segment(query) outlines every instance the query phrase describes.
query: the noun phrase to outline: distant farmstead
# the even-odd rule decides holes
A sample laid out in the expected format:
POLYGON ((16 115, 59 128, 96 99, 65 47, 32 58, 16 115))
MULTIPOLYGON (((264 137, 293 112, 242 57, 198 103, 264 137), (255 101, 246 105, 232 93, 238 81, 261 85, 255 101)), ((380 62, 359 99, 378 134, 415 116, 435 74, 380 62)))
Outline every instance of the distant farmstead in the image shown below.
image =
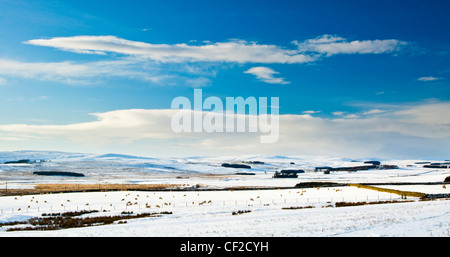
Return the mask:
POLYGON ((320 167, 315 167, 315 172, 320 172, 327 171, 333 169, 332 167, 327 166, 324 166, 320 167))
POLYGON ((296 178, 298 177, 298 173, 305 173, 305 171, 303 170, 280 170, 282 171, 277 171, 273 176, 273 178, 296 178))
POLYGON ((365 161, 364 163, 365 165, 354 166, 344 167, 328 167, 330 166, 315 167, 314 171, 319 172, 324 172, 324 174, 328 174, 332 171, 351 171, 368 170, 377 169, 381 170, 390 169, 396 169, 399 167, 395 165, 381 165, 381 161, 365 161))

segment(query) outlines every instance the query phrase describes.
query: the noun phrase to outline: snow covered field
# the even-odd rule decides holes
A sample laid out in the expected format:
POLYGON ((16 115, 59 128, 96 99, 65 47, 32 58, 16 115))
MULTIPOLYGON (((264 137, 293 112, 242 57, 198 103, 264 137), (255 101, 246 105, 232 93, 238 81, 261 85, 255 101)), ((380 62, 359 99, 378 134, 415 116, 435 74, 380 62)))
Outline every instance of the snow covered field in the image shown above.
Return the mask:
MULTIPOLYGON (((84 214, 83 217, 94 216, 117 215, 124 211, 136 213, 170 211, 171 215, 127 220, 127 223, 48 231, 6 231, 8 226, 0 227, 0 236, 242 236, 445 236, 449 236, 450 224, 450 200, 421 201, 417 198, 408 197, 407 202, 345 207, 336 207, 335 202, 353 202, 406 201, 396 194, 348 186, 311 188, 292 188, 299 182, 375 183, 408 183, 443 182, 450 174, 449 169, 426 169, 414 163, 424 160, 381 160, 383 164, 399 165, 399 169, 387 170, 371 170, 351 172, 344 171, 327 174, 314 171, 314 167, 321 166, 339 167, 361 165, 362 161, 323 157, 300 157, 266 156, 203 158, 198 157, 165 159, 138 157, 112 154, 106 155, 76 154, 52 152, 0 152, 0 163, 13 160, 28 159, 40 159, 48 161, 37 164, 0 164, 0 189, 31 188, 40 183, 91 184, 125 183, 138 184, 181 184, 198 187, 209 191, 132 191, 69 193, 5 196, 0 197, 0 223, 25 220, 48 213, 84 210, 99 210, 97 213, 84 214), (82 172, 86 177, 37 176, 32 172, 43 170, 82 172), (306 171, 297 178, 274 179, 272 174, 279 169, 302 169, 306 171), (222 162, 250 164, 253 169, 236 169, 221 167, 222 162), (224 187, 272 187, 268 190, 223 190, 224 187), (235 175, 236 171, 256 173, 254 175, 235 175), (246 211, 238 215, 231 214, 238 211, 246 211), (287 189, 277 189, 277 187, 290 187, 287 189), (252 161, 257 161, 265 163, 248 163, 252 161)), ((379 187, 432 194, 450 194, 450 185, 380 185, 379 187)))
MULTIPOLYGON (((225 192, 189 192, 185 198, 181 192, 148 193, 140 192, 79 193, 69 194, 27 196, 20 197, 16 200, 12 197, 3 197, 0 205, 15 209, 14 212, 5 209, 0 221, 23 220, 41 214, 35 210, 38 204, 30 204, 34 207, 27 210, 18 211, 19 207, 32 201, 41 203, 41 211, 50 212, 49 205, 54 205, 52 212, 80 209, 101 209, 109 211, 87 215, 112 215, 124 210, 137 212, 146 211, 144 202, 148 202, 152 205, 151 210, 172 211, 173 214, 155 218, 146 218, 130 220, 125 224, 120 224, 50 231, 29 231, 7 232, 2 228, 0 236, 161 236, 241 236, 245 237, 258 236, 446 236, 450 234, 450 201, 444 200, 384 204, 334 208, 325 206, 331 204, 314 199, 307 203, 305 199, 298 202, 292 196, 285 204, 283 199, 273 203, 270 199, 275 194, 298 194, 292 190, 278 190, 276 191, 230 192, 223 194, 225 192), (142 204, 126 207, 121 199, 142 204), (312 206, 315 208, 295 209, 282 209, 282 207, 312 206), (239 215, 232 215, 232 211, 249 210, 252 211, 239 215), (263 203, 248 200, 249 195, 255 200, 259 195, 263 203), (209 199, 213 202, 202 205, 197 204, 209 199), (164 205, 164 201, 172 205, 164 205), (147 194, 151 200, 147 201, 147 194), (158 203, 162 208, 157 208, 158 203)), ((330 195, 321 188, 323 200, 330 195)), ((355 191, 354 187, 348 191, 355 191)), ((346 192, 342 190, 347 194, 357 192, 346 192)))

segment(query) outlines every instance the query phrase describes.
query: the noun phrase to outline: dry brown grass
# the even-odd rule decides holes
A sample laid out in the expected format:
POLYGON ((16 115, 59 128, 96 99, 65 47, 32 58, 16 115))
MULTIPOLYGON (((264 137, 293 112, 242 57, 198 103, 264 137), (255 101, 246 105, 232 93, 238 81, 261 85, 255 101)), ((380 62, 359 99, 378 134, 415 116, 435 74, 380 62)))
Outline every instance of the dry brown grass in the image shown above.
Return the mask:
POLYGON ((406 199, 407 195, 409 197, 418 197, 422 199, 426 197, 426 194, 424 193, 418 192, 404 191, 391 189, 378 187, 366 185, 356 184, 349 184, 350 186, 354 186, 359 188, 363 188, 377 191, 382 192, 384 192, 391 193, 400 195, 403 196, 401 197, 406 199))
POLYGON ((33 187, 35 188, 23 189, 15 189, 1 190, 0 195, 23 195, 34 194, 51 193, 74 192, 81 192, 104 191, 117 191, 140 190, 168 190, 186 187, 182 184, 38 184, 33 187))

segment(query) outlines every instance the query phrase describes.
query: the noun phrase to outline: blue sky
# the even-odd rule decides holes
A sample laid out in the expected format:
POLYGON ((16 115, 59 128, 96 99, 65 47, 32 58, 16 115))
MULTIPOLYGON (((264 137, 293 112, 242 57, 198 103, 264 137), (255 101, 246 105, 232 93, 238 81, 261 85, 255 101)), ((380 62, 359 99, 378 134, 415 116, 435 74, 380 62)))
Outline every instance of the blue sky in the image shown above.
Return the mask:
MULTIPOLYGON (((68 126, 99 121, 97 114, 136 109, 153 110, 170 109, 171 100, 178 96, 192 97, 194 88, 202 88, 204 96, 216 96, 223 99, 228 96, 280 97, 280 115, 292 114, 304 119, 305 114, 322 122, 369 122, 376 118, 391 124, 399 122, 399 113, 412 115, 422 122, 428 119, 414 111, 431 108, 433 115, 444 115, 450 101, 450 33, 448 33, 450 4, 446 1, 132 1, 37 1, 1 0, 0 8, 0 127, 1 150, 40 149, 51 146, 56 150, 116 152, 120 150, 141 149, 155 145, 169 149, 168 154, 175 152, 174 145, 183 146, 179 139, 170 138, 162 142, 159 137, 144 138, 151 141, 138 147, 134 143, 137 139, 123 140, 128 143, 107 141, 101 146, 93 146, 73 139, 63 133, 50 132, 30 133, 50 126, 68 126), (17 123, 29 128, 22 130, 11 129, 17 123)), ((449 124, 440 122, 436 128, 425 127, 415 133, 399 130, 377 132, 377 137, 387 142, 378 147, 379 151, 367 154, 377 155, 391 146, 392 138, 405 138, 395 152, 413 148, 416 152, 424 142, 438 141, 444 145, 449 139, 446 133, 430 139, 423 131, 446 131, 449 124)), ((412 155, 420 157, 435 156, 437 152, 432 149, 412 155)), ((287 154, 321 154, 321 148, 313 152, 289 150, 287 154)), ((272 153, 289 147, 280 143, 263 153, 272 153)), ((341 134, 333 138, 340 138, 347 143, 356 140, 341 134)), ((209 142, 208 134, 198 142, 209 142)), ((373 136, 368 131, 363 138, 373 136)), ((250 154, 259 151, 245 150, 250 154)), ((323 154, 335 154, 325 150, 323 154)))

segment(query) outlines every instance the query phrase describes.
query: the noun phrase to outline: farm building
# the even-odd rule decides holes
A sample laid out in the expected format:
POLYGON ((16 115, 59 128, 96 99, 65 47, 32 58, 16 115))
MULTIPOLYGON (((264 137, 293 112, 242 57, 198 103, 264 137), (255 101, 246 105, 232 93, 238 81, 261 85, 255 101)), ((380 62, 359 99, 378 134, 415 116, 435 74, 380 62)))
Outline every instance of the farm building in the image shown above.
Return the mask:
POLYGON ((325 166, 321 167, 315 167, 315 171, 318 172, 320 172, 332 169, 333 168, 328 166, 325 166))
POLYGON ((277 171, 273 176, 273 178, 296 178, 299 176, 296 174, 300 173, 304 173, 306 171, 302 170, 280 170, 282 171, 277 171))

